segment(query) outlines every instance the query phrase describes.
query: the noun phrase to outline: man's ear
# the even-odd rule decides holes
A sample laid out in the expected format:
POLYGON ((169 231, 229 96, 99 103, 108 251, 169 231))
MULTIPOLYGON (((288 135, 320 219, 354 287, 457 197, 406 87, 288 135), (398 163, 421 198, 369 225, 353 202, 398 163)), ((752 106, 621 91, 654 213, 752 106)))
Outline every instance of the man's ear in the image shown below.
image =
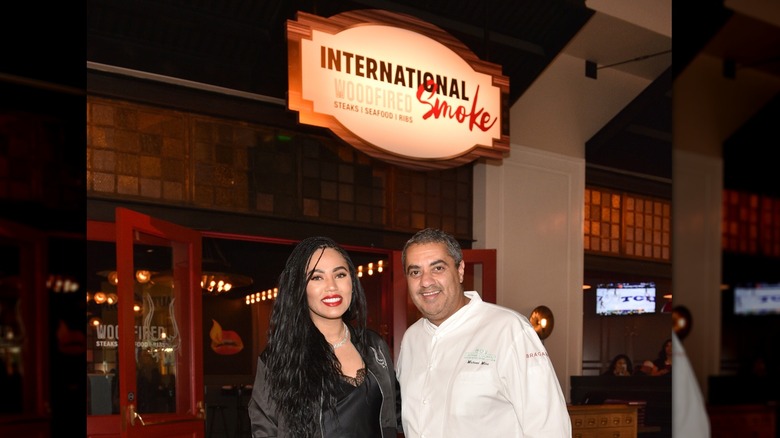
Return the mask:
POLYGON ((465 261, 461 260, 458 266, 459 279, 459 283, 463 283, 464 279, 465 271, 465 261))

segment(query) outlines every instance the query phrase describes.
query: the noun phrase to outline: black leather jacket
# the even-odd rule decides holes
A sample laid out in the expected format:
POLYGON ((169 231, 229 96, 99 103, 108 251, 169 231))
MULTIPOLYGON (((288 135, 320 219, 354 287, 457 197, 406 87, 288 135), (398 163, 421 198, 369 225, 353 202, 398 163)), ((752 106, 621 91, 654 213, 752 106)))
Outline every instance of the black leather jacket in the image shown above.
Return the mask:
MULTIPOLYGON (((389 349, 385 341, 376 333, 370 330, 366 330, 366 341, 368 345, 369 357, 362 357, 368 372, 372 374, 378 383, 383 397, 380 418, 382 428, 383 438, 396 438, 398 433, 402 433, 401 418, 401 403, 400 390, 389 349)), ((253 438, 288 437, 292 438, 284 419, 277 416, 275 407, 268 394, 268 387, 265 383, 265 376, 266 368, 262 360, 258 358, 256 375, 248 408, 253 438)), ((322 436, 322 419, 320 416, 316 436, 322 436)))

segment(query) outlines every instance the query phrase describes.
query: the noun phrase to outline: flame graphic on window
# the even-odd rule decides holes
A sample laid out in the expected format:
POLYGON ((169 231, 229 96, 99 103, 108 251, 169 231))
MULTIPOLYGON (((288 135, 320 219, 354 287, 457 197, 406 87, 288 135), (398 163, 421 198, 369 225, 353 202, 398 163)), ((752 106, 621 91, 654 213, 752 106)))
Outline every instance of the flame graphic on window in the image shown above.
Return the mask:
POLYGON ((211 349, 216 353, 222 355, 231 355, 236 354, 242 350, 244 346, 241 338, 237 332, 229 330, 223 330, 221 325, 216 320, 212 319, 213 324, 210 331, 211 345, 211 349))

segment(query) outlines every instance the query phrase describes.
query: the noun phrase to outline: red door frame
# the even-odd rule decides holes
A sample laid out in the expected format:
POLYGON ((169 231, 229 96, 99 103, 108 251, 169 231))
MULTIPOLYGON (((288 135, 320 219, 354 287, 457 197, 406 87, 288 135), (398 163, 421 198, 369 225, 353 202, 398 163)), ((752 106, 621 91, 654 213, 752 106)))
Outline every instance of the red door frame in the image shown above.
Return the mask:
MULTIPOLYGON (((144 419, 132 418, 135 405, 126 395, 131 393, 136 394, 136 363, 133 351, 135 340, 132 300, 120 299, 118 323, 120 328, 119 373, 120 415, 87 416, 87 436, 132 438, 141 436, 145 438, 180 437, 202 438, 204 434, 204 397, 202 353, 201 301, 194 298, 178 305, 180 315, 177 319, 181 324, 180 333, 186 333, 188 339, 182 345, 184 361, 177 371, 176 413, 146 415, 144 419)), ((117 242, 117 270, 119 278, 133 278, 133 247, 137 233, 183 243, 187 248, 184 254, 174 250, 175 262, 181 262, 190 267, 182 276, 174 274, 185 285, 189 285, 190 290, 200 284, 201 246, 201 235, 198 231, 183 227, 124 208, 116 208, 116 223, 87 221, 87 240, 117 242)), ((119 282, 119 297, 132 296, 133 292, 129 282, 119 282)), ((200 287, 190 296, 199 295, 200 287)))

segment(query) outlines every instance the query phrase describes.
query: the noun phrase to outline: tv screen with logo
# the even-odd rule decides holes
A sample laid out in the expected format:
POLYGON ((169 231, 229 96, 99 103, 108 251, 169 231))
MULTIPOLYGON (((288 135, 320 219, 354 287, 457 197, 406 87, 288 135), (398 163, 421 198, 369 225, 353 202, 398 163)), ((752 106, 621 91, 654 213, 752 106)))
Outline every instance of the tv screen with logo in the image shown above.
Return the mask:
POLYGON ((734 315, 775 315, 780 314, 780 283, 756 283, 754 284, 748 284, 738 285, 734 287, 734 315))
POLYGON ((652 313, 656 313, 656 287, 654 282, 635 282, 633 283, 616 283, 598 284, 596 291, 597 296, 596 305, 596 311, 597 315, 631 315, 652 313))

